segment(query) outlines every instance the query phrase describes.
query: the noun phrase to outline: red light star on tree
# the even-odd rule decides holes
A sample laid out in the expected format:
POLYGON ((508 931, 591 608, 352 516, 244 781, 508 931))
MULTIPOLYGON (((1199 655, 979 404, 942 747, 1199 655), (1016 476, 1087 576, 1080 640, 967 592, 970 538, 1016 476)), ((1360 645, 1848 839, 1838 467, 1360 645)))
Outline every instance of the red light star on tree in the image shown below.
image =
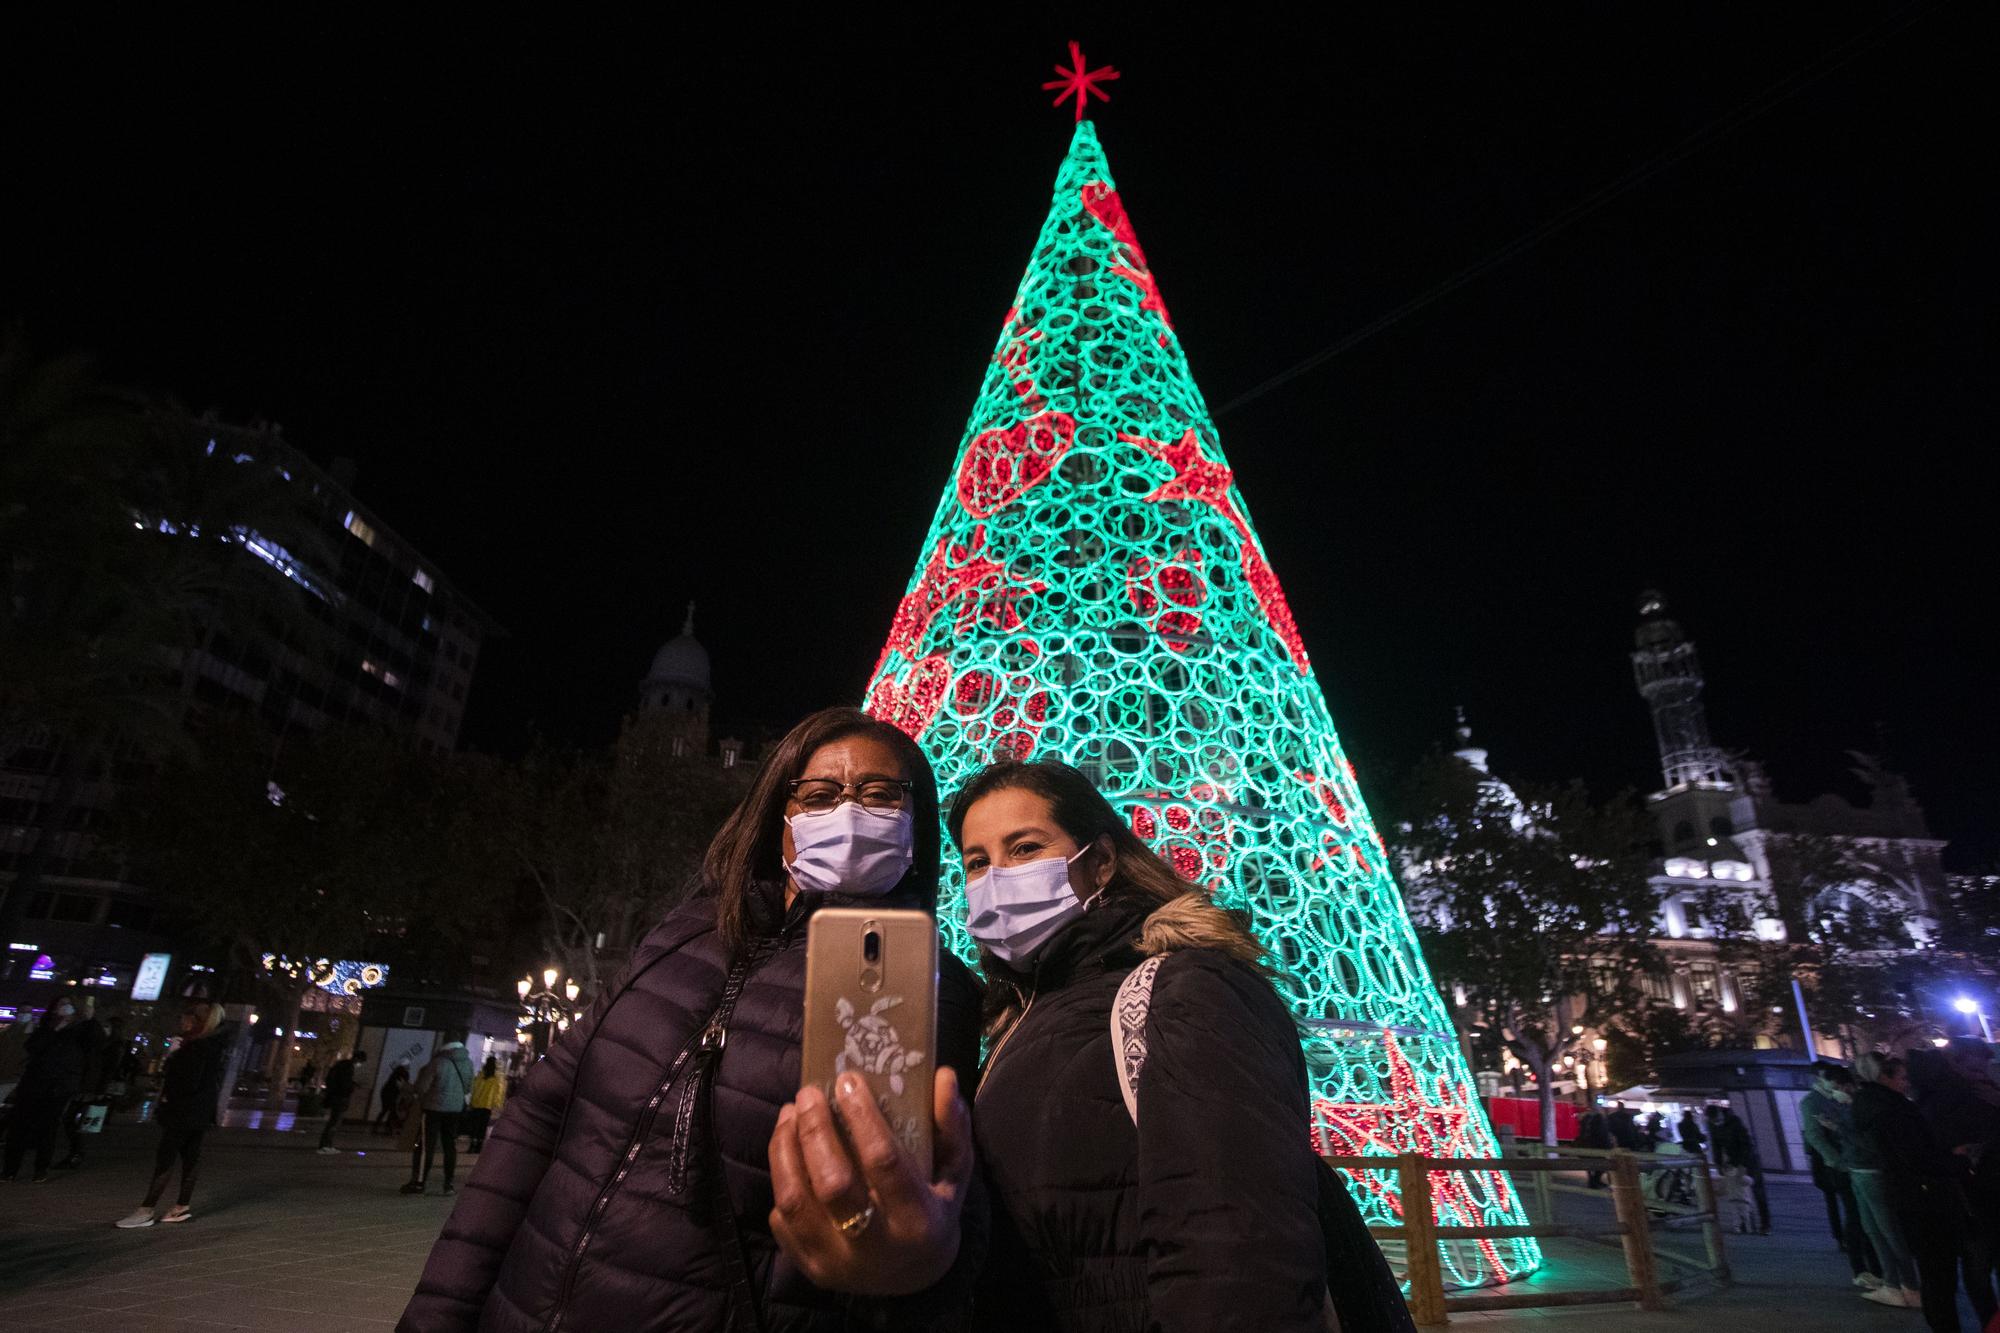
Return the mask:
POLYGON ((1059 65, 1053 68, 1060 78, 1043 84, 1043 90, 1060 89, 1051 106, 1060 106, 1072 96, 1076 99, 1075 119, 1080 122, 1084 114, 1087 96, 1093 96, 1108 103, 1108 94, 1096 85, 1120 78, 1119 71, 1107 65, 1094 70, 1087 70, 1078 42, 1072 41, 1068 44, 1073 66, 1067 69, 1059 65))
POLYGON ((1173 467, 1174 476, 1145 497, 1148 502, 1187 501, 1207 505, 1231 524, 1241 541, 1243 570, 1255 597, 1301 671, 1308 670, 1307 656, 1290 608, 1259 546, 1247 520, 1231 494, 1234 483, 1231 469, 1206 457, 1198 434, 1190 427, 1177 442, 1158 441, 1122 431, 1120 438, 1173 467))

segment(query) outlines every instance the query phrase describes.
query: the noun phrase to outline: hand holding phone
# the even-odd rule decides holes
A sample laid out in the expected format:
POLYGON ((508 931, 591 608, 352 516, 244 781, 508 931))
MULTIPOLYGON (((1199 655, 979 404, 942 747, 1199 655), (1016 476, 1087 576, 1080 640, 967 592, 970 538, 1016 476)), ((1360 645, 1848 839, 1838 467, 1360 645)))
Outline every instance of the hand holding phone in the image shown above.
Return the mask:
POLYGON ((922 1290, 943 1276, 958 1254, 959 1219, 973 1164, 970 1118, 953 1070, 935 1068, 937 944, 934 923, 922 912, 826 908, 815 914, 809 929, 802 1087, 796 1103, 782 1108, 768 1151, 775 1205, 768 1221, 781 1248, 809 1279, 826 1290, 873 1295, 900 1295, 922 1290))
POLYGON ((922 911, 823 908, 813 915, 808 928, 801 1087, 817 1087, 823 1096, 833 1097, 835 1080, 847 1072, 859 1076, 897 1140, 928 1180, 931 1165, 932 1077, 935 1067, 938 952, 937 933, 932 918, 922 911))
POLYGON ((846 1073, 837 1078, 834 1105, 814 1087, 803 1088, 796 1104, 783 1107, 768 1150, 775 1205, 767 1220, 781 1249, 808 1279, 824 1290, 864 1295, 906 1295, 931 1287, 950 1270, 960 1246, 960 1217, 974 1164, 970 1117, 954 1071, 946 1067, 930 1080, 936 1151, 934 1175, 923 1175, 899 1144, 859 1076, 846 1073), (833 1124, 836 1104, 847 1127, 844 1134, 833 1124))

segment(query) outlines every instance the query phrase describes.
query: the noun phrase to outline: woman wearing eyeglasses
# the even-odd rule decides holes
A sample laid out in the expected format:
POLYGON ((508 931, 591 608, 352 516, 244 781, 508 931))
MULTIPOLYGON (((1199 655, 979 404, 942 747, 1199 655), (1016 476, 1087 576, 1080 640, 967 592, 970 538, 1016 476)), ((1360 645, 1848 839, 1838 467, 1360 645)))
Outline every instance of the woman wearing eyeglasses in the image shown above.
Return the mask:
POLYGON ((961 1315, 984 1247, 984 1200, 966 1200, 973 1173, 969 1122, 953 1071, 977 1067, 979 997, 969 971, 949 956, 940 965, 934 1178, 917 1180, 867 1097, 836 1093, 862 1163, 815 1176, 805 1188, 811 1204, 773 1199, 767 1150, 781 1112, 816 1164, 826 1160, 835 1112, 816 1091, 799 1093, 806 922, 818 906, 859 902, 933 910, 939 861, 938 806, 931 766, 905 734, 850 708, 812 715, 782 740, 705 855, 702 892, 648 934, 623 977, 532 1071, 492 1131, 398 1327, 406 1331, 758 1330, 762 1333, 934 1327, 961 1315), (818 1245, 810 1273, 779 1254, 768 1219, 783 1201, 818 1245))
MULTIPOLYGON (((986 768, 954 799, 947 824, 964 860, 970 933, 980 942, 992 1039, 974 1108, 980 1163, 992 1195, 992 1244, 974 1302, 975 1328, 1073 1333, 1372 1333, 1413 1327, 1395 1281, 1340 1182, 1312 1154, 1305 1068, 1297 1027, 1260 965, 1263 951, 1237 914, 1222 910, 1147 848, 1084 774, 1060 762, 1005 763, 986 768)), ((810 1263, 806 1248, 784 1235, 787 1251, 810 1263)))

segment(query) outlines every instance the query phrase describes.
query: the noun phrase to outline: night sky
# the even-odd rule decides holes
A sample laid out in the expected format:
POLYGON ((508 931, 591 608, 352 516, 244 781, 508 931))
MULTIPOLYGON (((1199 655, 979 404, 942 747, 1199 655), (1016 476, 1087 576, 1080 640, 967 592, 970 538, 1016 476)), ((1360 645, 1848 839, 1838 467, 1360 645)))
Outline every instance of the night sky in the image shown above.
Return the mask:
POLYGON ((1034 7, 924 29, 829 13, 818 28, 744 7, 723 28, 580 29, 522 10, 455 22, 352 11, 286 28, 190 30, 184 8, 143 31, 92 10, 3 35, 8 252, 0 309, 41 351, 92 350, 104 373, 236 420, 273 419, 312 457, 356 459, 359 495, 510 630, 481 661, 465 738, 482 749, 609 738, 655 648, 696 599, 724 730, 857 699, 911 571, 1071 129, 1038 88, 1070 37, 1125 73, 1096 122, 1205 396, 1218 408, 1717 125, 1643 183, 1310 372, 1220 417, 1224 443, 1344 736, 1371 790, 1447 734, 1460 702, 1504 774, 1657 786, 1652 734, 1626 661, 1638 589, 1657 582, 1702 649, 1717 740, 1762 757, 1789 799, 1852 786, 1842 750, 1877 747, 1908 774, 1959 868, 2000 856, 2000 719, 1992 684, 1992 475, 1995 210, 1990 10, 1945 4, 1636 7, 1343 22, 1325 29, 1162 27, 1140 7, 1077 19, 1034 7))

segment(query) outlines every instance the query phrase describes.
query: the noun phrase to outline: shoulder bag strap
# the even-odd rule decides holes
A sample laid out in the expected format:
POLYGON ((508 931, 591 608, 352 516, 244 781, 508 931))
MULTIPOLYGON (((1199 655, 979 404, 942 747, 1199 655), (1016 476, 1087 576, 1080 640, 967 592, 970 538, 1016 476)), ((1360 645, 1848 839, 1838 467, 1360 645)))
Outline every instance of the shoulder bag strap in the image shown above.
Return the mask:
POLYGON ((768 954, 754 943, 749 951, 732 964, 721 999, 701 1035, 696 1054, 696 1099, 703 1109, 703 1130, 709 1167, 711 1219, 723 1243, 723 1257, 731 1294, 727 1327, 731 1333, 763 1333, 765 1326, 751 1271, 746 1246, 729 1191, 716 1118, 714 1092, 717 1071, 727 1039, 730 1018, 751 972, 768 954))
POLYGON ((670 941, 653 957, 630 973, 606 1006, 598 1024, 591 1028, 573 1066, 570 1084, 564 1097, 562 1115, 549 1157, 553 1161, 564 1141, 585 1059, 603 1022, 608 1020, 612 1009, 652 968, 676 955, 682 947, 706 932, 707 925, 698 924, 670 941))
POLYGON ((1110 1014, 1112 1048, 1122 1099, 1134 1126, 1138 1125, 1138 1083, 1149 1052, 1145 1033, 1155 977, 1166 956, 1157 954, 1141 963, 1120 984, 1110 1014))

